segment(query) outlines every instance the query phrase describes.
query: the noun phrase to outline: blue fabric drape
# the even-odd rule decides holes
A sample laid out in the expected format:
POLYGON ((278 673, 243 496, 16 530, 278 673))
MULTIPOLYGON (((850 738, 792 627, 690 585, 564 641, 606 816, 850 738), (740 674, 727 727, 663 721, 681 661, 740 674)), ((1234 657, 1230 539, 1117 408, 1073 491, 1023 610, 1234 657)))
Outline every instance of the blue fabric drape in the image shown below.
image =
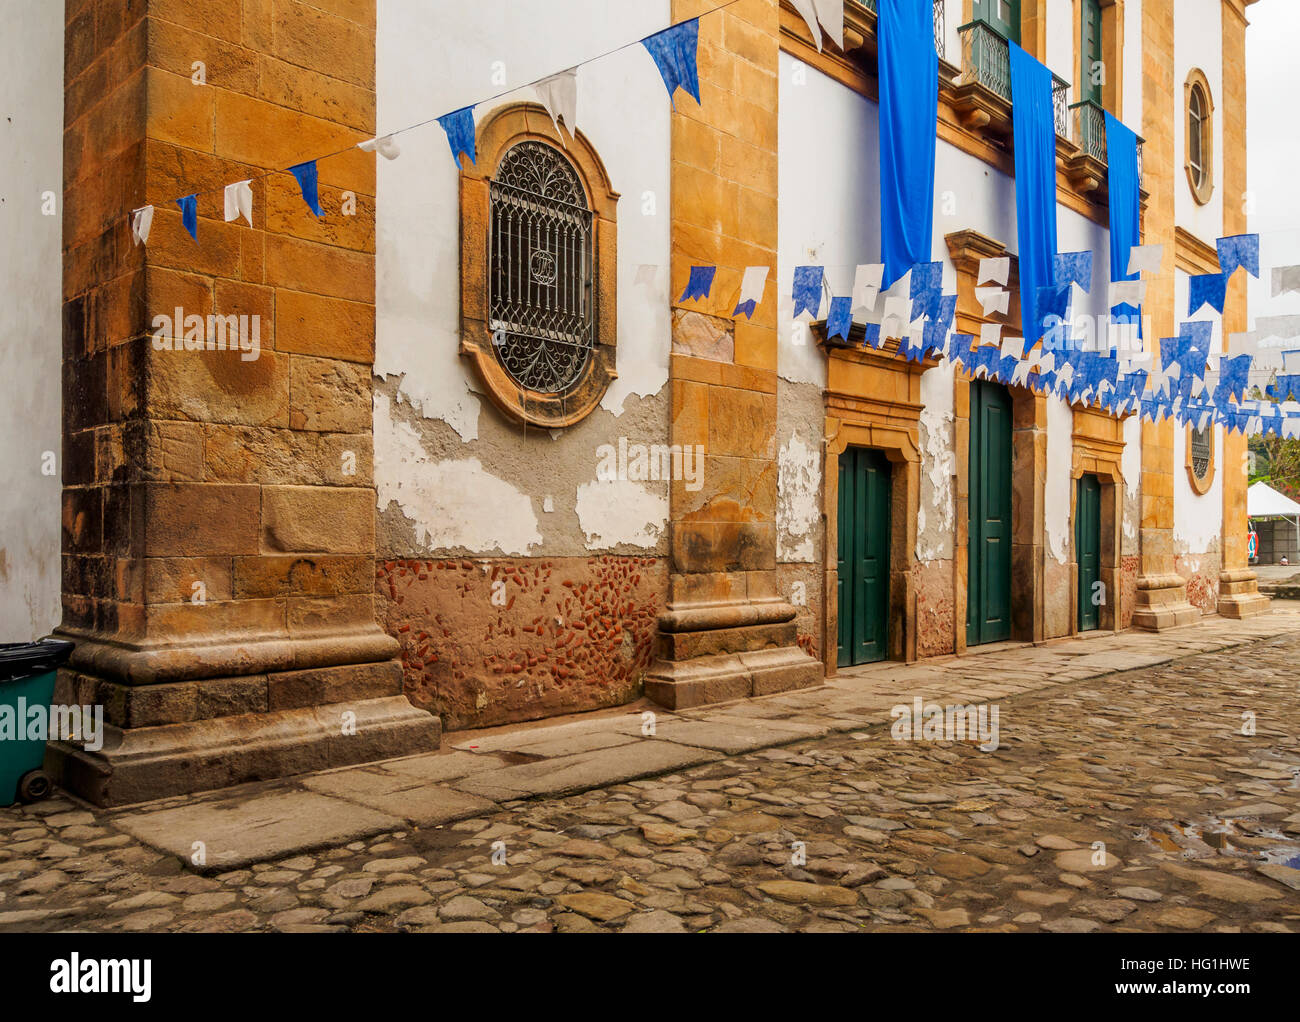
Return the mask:
MULTIPOLYGON (((1138 279, 1138 273, 1129 274, 1128 269, 1132 248, 1140 245, 1140 206, 1136 134, 1107 111, 1105 117, 1108 166, 1109 214, 1109 239, 1111 280, 1117 282, 1138 279)), ((1137 317, 1140 325, 1140 309, 1122 303, 1113 310, 1117 316, 1137 317)))
POLYGON ((1055 257, 1057 253, 1056 183, 1056 150, 1052 76, 1050 70, 1014 43, 1009 43, 1012 99, 1022 329, 1027 351, 1042 334, 1041 319, 1036 315, 1040 289, 1055 286, 1055 257))
POLYGON ((882 290, 889 288, 914 265, 931 262, 938 96, 938 67, 933 34, 933 8, 929 0, 878 0, 879 140, 883 279, 882 290))

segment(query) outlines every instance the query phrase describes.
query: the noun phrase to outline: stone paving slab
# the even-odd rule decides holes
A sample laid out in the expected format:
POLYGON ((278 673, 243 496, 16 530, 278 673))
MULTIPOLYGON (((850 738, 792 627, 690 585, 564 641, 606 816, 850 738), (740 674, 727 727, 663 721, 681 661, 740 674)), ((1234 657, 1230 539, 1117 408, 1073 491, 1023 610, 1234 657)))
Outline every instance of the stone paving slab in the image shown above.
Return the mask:
POLYGON ((720 758, 716 752, 653 740, 637 740, 632 744, 513 766, 477 774, 454 782, 454 786, 462 791, 499 801, 524 799, 544 795, 556 795, 578 792, 613 783, 620 783, 708 762, 720 758))
POLYGON ((386 771, 348 770, 306 777, 302 783, 309 790, 343 799, 404 820, 413 826, 430 827, 478 815, 496 809, 494 802, 449 787, 432 784, 416 776, 386 771))
POLYGON ((177 856, 184 862, 191 863, 197 841, 204 844, 207 870, 232 869, 249 863, 329 845, 342 844, 404 825, 402 817, 309 791, 285 790, 244 798, 210 802, 150 812, 126 812, 113 817, 114 826, 149 845, 177 856))

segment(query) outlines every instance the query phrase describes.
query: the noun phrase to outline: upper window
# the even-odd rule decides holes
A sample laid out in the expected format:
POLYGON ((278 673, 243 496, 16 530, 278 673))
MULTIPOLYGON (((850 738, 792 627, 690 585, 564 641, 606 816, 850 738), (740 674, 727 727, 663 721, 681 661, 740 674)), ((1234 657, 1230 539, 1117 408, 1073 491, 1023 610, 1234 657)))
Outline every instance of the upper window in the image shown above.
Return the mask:
POLYGON ((1081 9, 1080 41, 1081 47, 1080 91, 1082 100, 1101 105, 1103 86, 1106 71, 1103 61, 1102 26, 1102 9, 1100 0, 1082 0, 1081 9))
POLYGON ((512 420, 551 429, 575 424, 595 409, 616 373, 616 195, 601 161, 583 134, 560 139, 549 115, 538 104, 517 104, 496 110, 480 124, 477 135, 477 164, 461 163, 461 353, 471 358, 490 398, 512 420))
POLYGON ((1199 204, 1207 204, 1213 191, 1213 160, 1214 150, 1213 127, 1213 104, 1208 81, 1202 71, 1194 70, 1185 83, 1186 101, 1185 142, 1185 165, 1190 187, 1194 197, 1199 204))
POLYGON ((983 21, 991 26, 1001 35, 1008 40, 1019 43, 1021 38, 1020 25, 1020 0, 974 0, 972 11, 973 20, 983 21))

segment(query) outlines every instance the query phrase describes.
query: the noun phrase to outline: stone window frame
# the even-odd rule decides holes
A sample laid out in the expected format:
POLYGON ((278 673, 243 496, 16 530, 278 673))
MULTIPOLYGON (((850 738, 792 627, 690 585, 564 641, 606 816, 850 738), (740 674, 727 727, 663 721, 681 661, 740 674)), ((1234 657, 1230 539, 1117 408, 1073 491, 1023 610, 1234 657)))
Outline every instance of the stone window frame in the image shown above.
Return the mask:
POLYGON ((476 131, 476 163, 461 160, 460 211, 461 355, 469 359, 493 404, 512 422, 549 429, 573 426, 594 411, 617 374, 617 208, 619 197, 595 148, 580 130, 572 137, 559 137, 548 112, 538 103, 516 103, 500 107, 481 120, 476 131), (593 218, 593 297, 595 305, 594 351, 581 381, 565 394, 547 394, 521 388, 504 369, 497 357, 489 325, 489 251, 491 220, 490 183, 503 157, 516 144, 532 139, 556 149, 569 162, 584 187, 593 218))
POLYGON ((1215 106, 1208 78, 1199 68, 1193 68, 1184 84, 1185 99, 1184 108, 1184 165, 1190 190, 1197 205, 1207 205, 1211 200, 1214 189, 1214 118, 1215 106), (1204 114, 1201 120, 1201 180, 1198 184, 1192 160, 1192 97, 1198 92, 1204 105, 1204 114))
POLYGON ((1185 452, 1185 465, 1190 485, 1195 494, 1202 495, 1208 493, 1213 483, 1216 469, 1215 451, 1217 444, 1217 432, 1215 424, 1211 423, 1206 426, 1209 437, 1209 457, 1207 469, 1203 475, 1197 476, 1193 463, 1192 443, 1194 431, 1193 423, 1187 422, 1186 427, 1185 452))

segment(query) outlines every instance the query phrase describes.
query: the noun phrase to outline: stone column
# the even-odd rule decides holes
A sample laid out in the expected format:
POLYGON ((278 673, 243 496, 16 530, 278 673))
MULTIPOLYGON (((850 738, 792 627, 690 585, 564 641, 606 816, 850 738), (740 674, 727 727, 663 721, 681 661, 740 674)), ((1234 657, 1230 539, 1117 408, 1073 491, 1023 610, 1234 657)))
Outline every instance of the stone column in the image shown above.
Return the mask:
POLYGON ((439 722, 406 701, 395 642, 374 622, 374 507, 370 385, 374 338, 374 157, 354 149, 319 164, 322 220, 311 216, 291 175, 258 176, 314 156, 346 149, 375 130, 374 0, 336 0, 327 11, 295 0, 129 0, 67 3, 65 86, 63 622, 59 632, 79 645, 60 681, 60 700, 103 704, 108 728, 102 750, 55 745, 54 767, 62 785, 99 804, 118 804, 437 748, 439 722), (253 177, 253 224, 223 222, 223 185, 253 177), (149 202, 157 207, 147 248, 132 244, 129 210, 149 202), (174 198, 198 192, 198 242, 185 233, 174 198), (356 216, 343 215, 347 191, 354 193, 356 216))
MULTIPOLYGON (((1248 444, 1244 434, 1223 430, 1222 486, 1223 490, 1222 567, 1219 582, 1218 612, 1226 617, 1245 618, 1269 611, 1272 602, 1258 591, 1257 574, 1249 567, 1247 530, 1248 444)), ((1246 192, 1246 129, 1245 10, 1240 0, 1227 0, 1222 6, 1222 88, 1220 125, 1223 131, 1224 236, 1246 233, 1249 224, 1238 198, 1246 192)), ((1224 344, 1231 333, 1248 330, 1248 292, 1246 271, 1237 271, 1232 278, 1223 318, 1224 344)))
POLYGON ((673 0, 673 22, 700 15, 699 71, 702 105, 678 92, 672 124, 672 295, 681 296, 693 264, 718 266, 709 301, 674 303, 671 367, 672 443, 704 449, 703 488, 693 492, 675 480, 671 492, 671 566, 668 607, 659 620, 659 656, 645 678, 646 694, 667 706, 677 708, 818 684, 823 666, 796 646, 795 611, 776 586, 777 244, 777 118, 780 15, 778 0, 745 0, 715 12, 705 0, 673 0), (765 295, 752 320, 732 316, 745 266, 771 266, 765 295))
MULTIPOLYGON (((1140 566, 1132 624, 1140 629, 1159 630, 1198 621, 1200 612, 1188 602, 1185 580, 1175 573, 1173 544, 1174 498, 1173 420, 1142 423, 1140 566)), ((1144 0, 1142 7, 1143 118, 1145 186, 1150 194, 1144 224, 1144 243, 1164 245, 1167 252, 1173 251, 1176 172, 1182 170, 1175 154, 1173 118, 1182 114, 1176 106, 1182 91, 1175 88, 1173 77, 1173 0, 1144 0)), ((1163 277, 1150 281, 1143 313, 1152 325, 1145 339, 1147 347, 1158 355, 1158 339, 1175 333, 1175 293, 1173 277, 1163 277)))

